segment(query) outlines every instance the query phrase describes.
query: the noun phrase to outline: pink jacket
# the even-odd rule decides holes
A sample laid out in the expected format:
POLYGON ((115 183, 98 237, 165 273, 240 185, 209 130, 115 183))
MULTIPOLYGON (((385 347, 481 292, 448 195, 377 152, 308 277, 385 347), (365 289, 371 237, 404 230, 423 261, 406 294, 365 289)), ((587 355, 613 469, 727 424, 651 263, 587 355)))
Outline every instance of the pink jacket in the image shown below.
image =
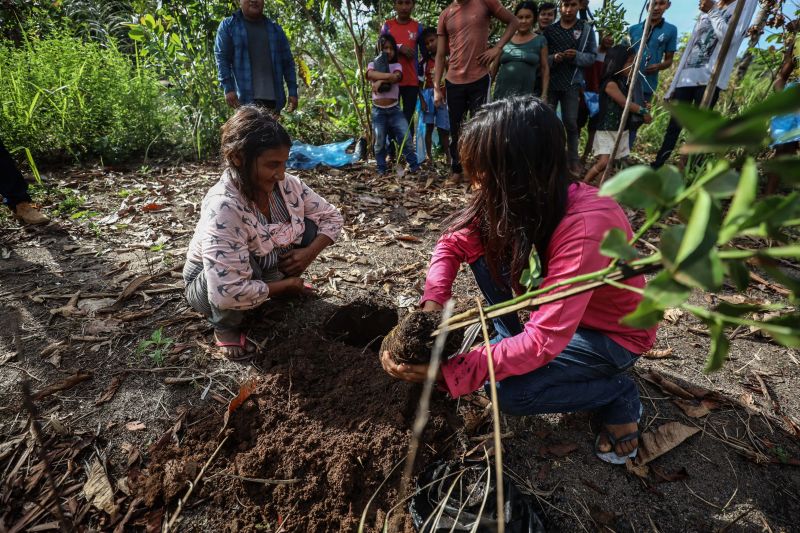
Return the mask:
MULTIPOLYGON (((618 321, 637 307, 641 297, 630 291, 607 286, 544 305, 532 312, 521 334, 503 340, 491 348, 497 381, 530 372, 547 364, 564 349, 579 326, 601 332, 630 351, 639 354, 649 350, 654 343, 656 328, 641 330, 622 325, 618 321)), ((608 266, 610 259, 599 253, 599 246, 606 232, 613 227, 621 228, 631 237, 633 232, 623 211, 613 199, 598 196, 596 188, 583 184, 574 184, 570 186, 566 214, 554 231, 545 255, 547 259, 547 274, 541 286, 545 287, 581 274, 593 272, 608 266)), ((434 252, 428 272, 422 302, 430 300, 443 304, 450 298, 452 285, 461 263, 472 263, 484 254, 477 230, 464 229, 441 237, 434 252)), ((442 373, 447 391, 455 397, 470 393, 481 387, 488 379, 488 367, 484 347, 457 356, 443 364, 442 373)), ((625 282, 641 289, 646 284, 643 275, 625 282)))
POLYGON ((289 222, 281 224, 261 224, 255 214, 255 206, 242 195, 230 175, 230 171, 226 170, 220 179, 208 192, 202 202, 200 218, 187 252, 187 260, 202 263, 206 274, 210 302, 221 309, 252 309, 268 299, 268 289, 266 283, 259 279, 252 279, 250 255, 265 256, 276 247, 283 247, 301 242, 305 228, 304 217, 314 221, 318 226, 318 233, 337 241, 344 220, 337 208, 327 202, 295 176, 287 173, 284 180, 276 185, 280 190, 291 218, 289 222))

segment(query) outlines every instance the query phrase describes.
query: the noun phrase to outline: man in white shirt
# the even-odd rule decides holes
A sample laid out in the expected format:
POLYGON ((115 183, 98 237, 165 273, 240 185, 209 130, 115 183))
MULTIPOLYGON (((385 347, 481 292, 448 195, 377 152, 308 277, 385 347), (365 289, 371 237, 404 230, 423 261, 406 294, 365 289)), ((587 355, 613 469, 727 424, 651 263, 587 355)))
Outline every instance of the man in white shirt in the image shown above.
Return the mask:
MULTIPOLYGON (((711 103, 711 108, 716 103, 720 90, 726 90, 737 52, 746 34, 759 0, 700 0, 700 15, 682 56, 672 83, 665 96, 667 100, 700 104, 718 59, 722 42, 727 31, 738 1, 743 1, 745 4, 719 77, 711 103)), ((655 169, 663 166, 669 158, 676 144, 681 131, 681 125, 673 118, 668 125, 662 144, 652 165, 655 169)))

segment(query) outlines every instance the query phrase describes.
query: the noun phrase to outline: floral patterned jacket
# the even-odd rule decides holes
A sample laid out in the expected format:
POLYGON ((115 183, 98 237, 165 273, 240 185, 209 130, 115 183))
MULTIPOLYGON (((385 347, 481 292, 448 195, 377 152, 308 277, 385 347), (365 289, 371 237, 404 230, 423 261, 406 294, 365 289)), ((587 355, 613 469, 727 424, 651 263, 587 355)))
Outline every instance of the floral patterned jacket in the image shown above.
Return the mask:
POLYGON ((290 216, 290 222, 264 225, 255 214, 255 205, 244 197, 231 176, 230 170, 226 170, 220 179, 208 192, 202 202, 200 218, 187 252, 187 260, 203 264, 207 282, 210 302, 220 309, 251 309, 263 303, 269 297, 267 284, 259 279, 252 279, 251 256, 266 256, 276 247, 283 247, 300 243, 305 229, 304 219, 308 218, 317 224, 319 233, 336 241, 343 225, 343 218, 338 209, 330 204, 295 176, 287 173, 284 180, 276 185, 280 190, 290 216))

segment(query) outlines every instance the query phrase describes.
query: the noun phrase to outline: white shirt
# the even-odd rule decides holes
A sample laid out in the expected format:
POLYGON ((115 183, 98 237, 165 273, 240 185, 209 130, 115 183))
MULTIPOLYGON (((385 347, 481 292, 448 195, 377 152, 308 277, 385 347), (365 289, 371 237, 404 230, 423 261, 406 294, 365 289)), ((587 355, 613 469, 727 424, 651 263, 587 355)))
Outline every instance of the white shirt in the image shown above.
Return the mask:
MULTIPOLYGON (((676 74, 666 95, 668 99, 676 88, 708 85, 719 55, 720 48, 737 3, 733 2, 722 9, 716 5, 707 13, 701 13, 681 57, 676 74)), ((759 0, 737 0, 746 1, 716 86, 722 90, 726 89, 732 72, 737 52, 746 34, 759 0)))

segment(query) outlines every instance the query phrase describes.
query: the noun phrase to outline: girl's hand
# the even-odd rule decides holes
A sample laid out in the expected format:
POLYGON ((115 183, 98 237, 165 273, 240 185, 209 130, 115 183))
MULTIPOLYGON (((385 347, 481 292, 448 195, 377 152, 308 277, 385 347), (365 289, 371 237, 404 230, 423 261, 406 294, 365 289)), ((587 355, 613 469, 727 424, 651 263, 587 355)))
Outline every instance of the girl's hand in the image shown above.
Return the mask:
MULTIPOLYGON (((385 371, 390 375, 398 379, 415 383, 422 383, 426 380, 429 364, 396 364, 388 351, 384 351, 381 356, 381 363, 385 371)), ((437 381, 441 379, 441 369, 436 376, 437 381)))
POLYGON ((643 115, 643 121, 645 124, 649 124, 652 123, 652 115, 648 114, 644 114, 646 115, 643 115))
POLYGON ((270 297, 281 297, 299 295, 311 295, 316 294, 316 290, 310 285, 306 284, 302 278, 296 277, 289 277, 282 280, 267 283, 270 297))
POLYGON ((296 276, 303 273, 314 260, 317 255, 307 247, 305 248, 297 248, 289 251, 281 256, 278 265, 280 270, 285 274, 289 276, 296 276))

